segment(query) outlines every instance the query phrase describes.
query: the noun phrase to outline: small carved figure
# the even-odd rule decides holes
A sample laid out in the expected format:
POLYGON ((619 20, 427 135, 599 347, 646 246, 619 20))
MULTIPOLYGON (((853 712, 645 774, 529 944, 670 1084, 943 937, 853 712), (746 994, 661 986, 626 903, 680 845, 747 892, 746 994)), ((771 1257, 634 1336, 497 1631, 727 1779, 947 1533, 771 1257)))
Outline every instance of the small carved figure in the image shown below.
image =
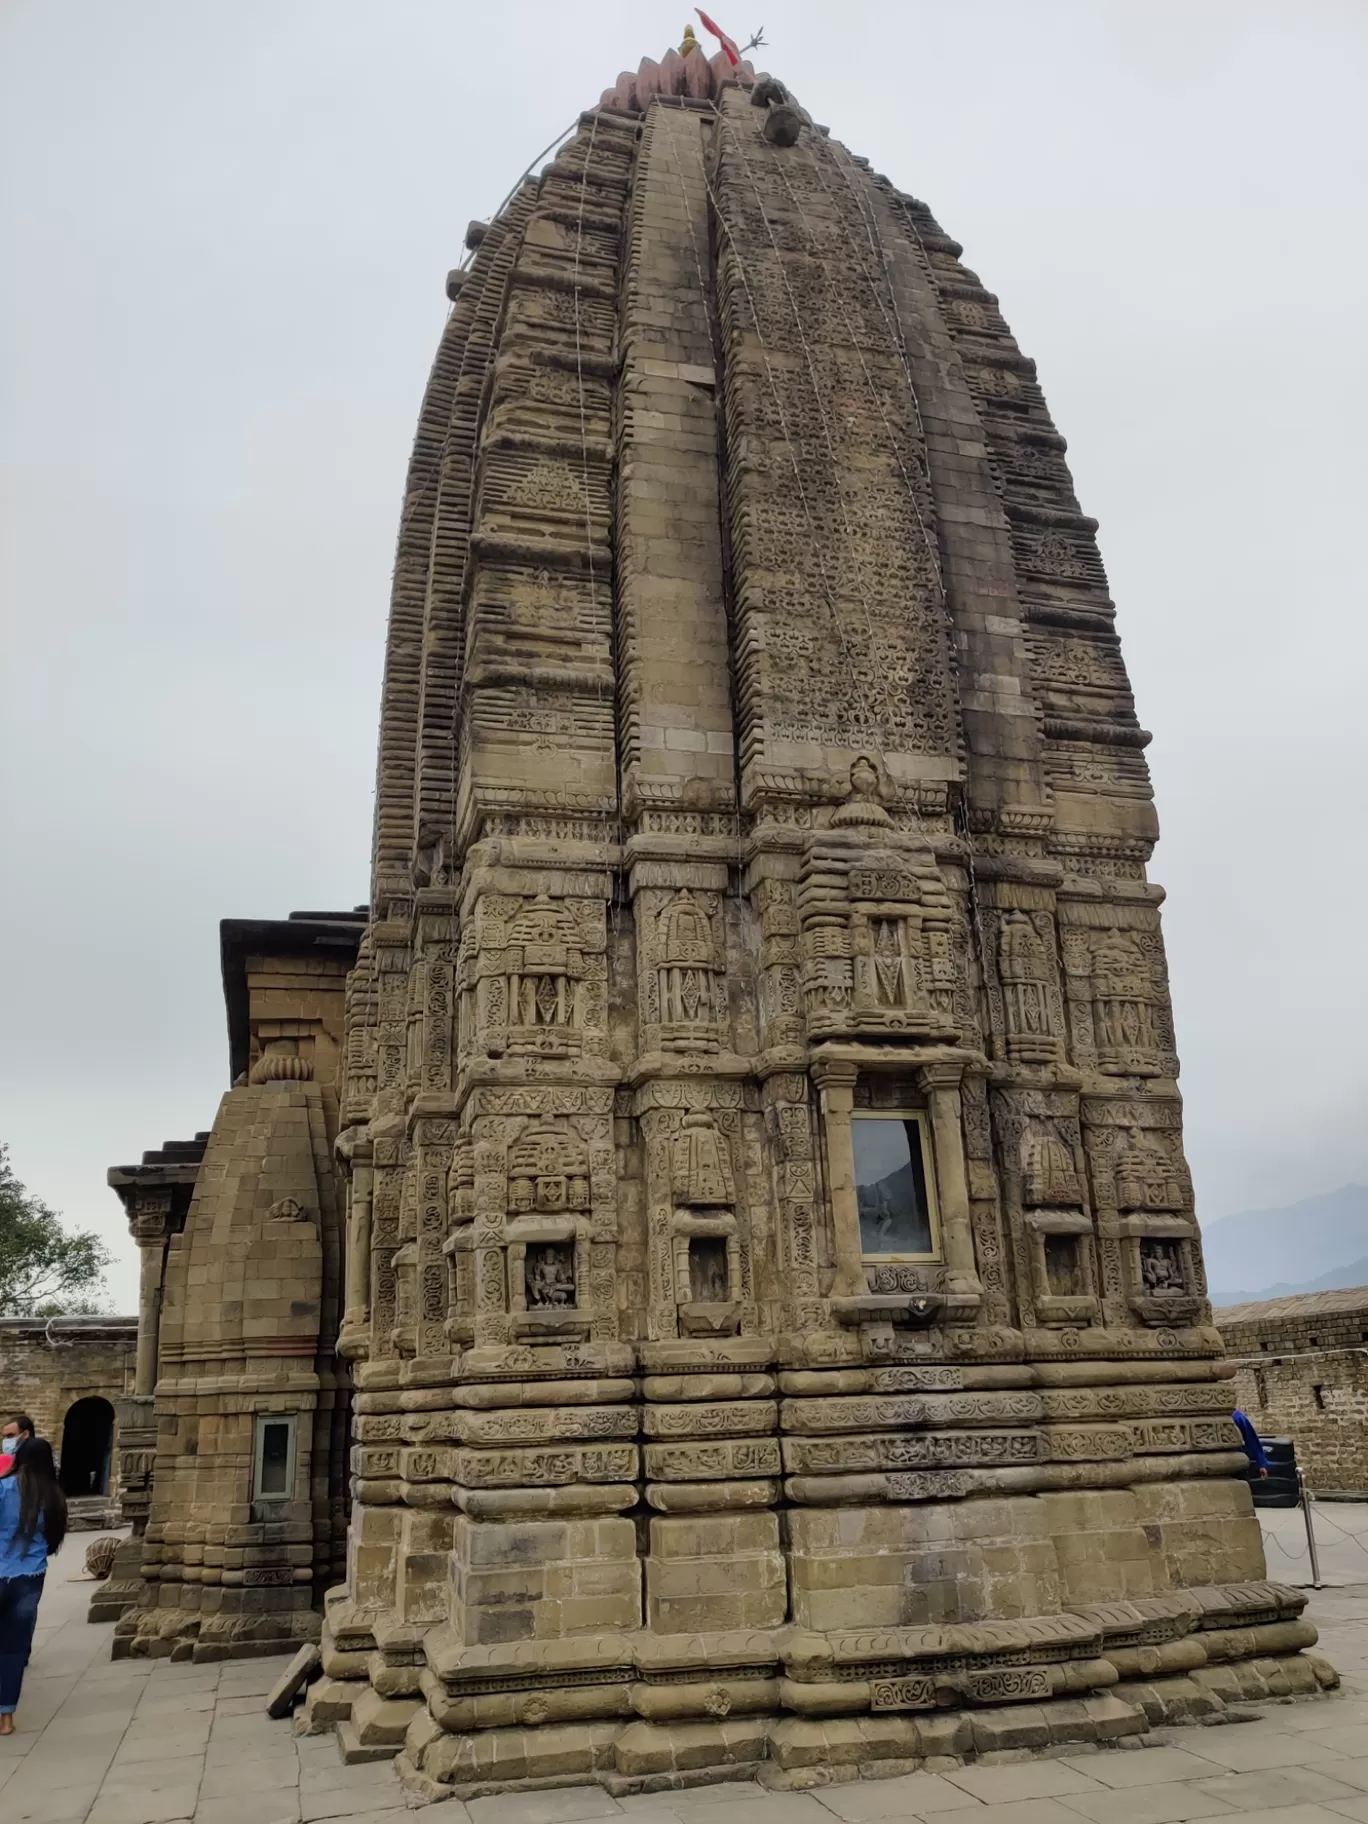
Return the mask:
POLYGON ((904 963, 898 928, 901 921, 890 919, 874 920, 874 967, 877 997, 881 1005, 893 1007, 903 1005, 906 998, 903 979, 904 963))
POLYGON ((525 1257, 525 1288, 526 1304, 529 1309, 563 1309, 575 1305, 575 1277, 572 1243, 542 1243, 527 1246, 525 1257))
POLYGON ((1141 1275, 1144 1292, 1149 1295, 1183 1294, 1186 1290, 1179 1243, 1175 1240, 1163 1239, 1144 1239, 1140 1247, 1141 1275))

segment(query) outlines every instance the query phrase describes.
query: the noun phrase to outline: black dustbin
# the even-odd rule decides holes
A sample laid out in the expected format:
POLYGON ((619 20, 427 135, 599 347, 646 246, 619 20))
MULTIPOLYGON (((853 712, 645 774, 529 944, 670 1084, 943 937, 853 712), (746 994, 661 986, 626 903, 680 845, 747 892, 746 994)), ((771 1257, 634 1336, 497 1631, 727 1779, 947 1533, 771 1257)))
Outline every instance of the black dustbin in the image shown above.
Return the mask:
POLYGON ((1268 1477, 1260 1477, 1252 1464, 1248 1472, 1254 1504, 1259 1507, 1291 1508, 1297 1506, 1300 1499, 1294 1441, 1289 1437, 1261 1437, 1260 1442, 1269 1466, 1268 1477))

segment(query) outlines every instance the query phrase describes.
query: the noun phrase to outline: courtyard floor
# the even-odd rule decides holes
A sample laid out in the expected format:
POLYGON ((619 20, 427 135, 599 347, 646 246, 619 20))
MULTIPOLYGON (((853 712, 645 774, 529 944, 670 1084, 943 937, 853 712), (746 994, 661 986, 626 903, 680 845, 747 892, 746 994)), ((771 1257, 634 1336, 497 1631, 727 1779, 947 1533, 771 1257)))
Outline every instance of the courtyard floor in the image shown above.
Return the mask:
MULTIPOLYGON (((1155 1730, 1144 1749, 1035 1756, 788 1795, 735 1783, 615 1801, 593 1786, 443 1804, 423 1814, 433 1824, 572 1824, 622 1815, 638 1824, 708 1824, 728 1806, 727 1824, 875 1824, 884 1823, 979 1824, 1171 1824, 1227 1816, 1264 1824, 1368 1824, 1368 1505, 1326 1504, 1315 1509, 1323 1588, 1312 1596, 1310 1612, 1321 1630, 1321 1647, 1343 1675, 1343 1690, 1320 1700, 1269 1704, 1239 1726, 1155 1730)), ((348 1768, 331 1737, 295 1738, 288 1723, 266 1718, 263 1698, 285 1661, 272 1659, 203 1667, 108 1660, 112 1627, 85 1623, 91 1584, 78 1580, 89 1535, 75 1535, 50 1570, 15 1736, 0 1741, 0 1824, 318 1824, 334 1818, 353 1824, 416 1824, 388 1761, 348 1768)), ((1297 1511, 1263 1510, 1270 1576, 1295 1585, 1310 1582, 1303 1521, 1297 1511)))

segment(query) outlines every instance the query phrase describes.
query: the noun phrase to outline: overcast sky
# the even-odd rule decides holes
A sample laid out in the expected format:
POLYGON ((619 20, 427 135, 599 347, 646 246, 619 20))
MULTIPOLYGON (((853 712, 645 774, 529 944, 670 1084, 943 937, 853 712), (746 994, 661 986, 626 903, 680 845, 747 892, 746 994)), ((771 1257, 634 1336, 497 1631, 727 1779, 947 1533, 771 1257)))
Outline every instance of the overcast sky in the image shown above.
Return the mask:
MULTIPOLYGON (((387 585, 408 447, 467 220, 492 210, 540 148, 626 68, 678 41, 688 8, 655 0, 487 6, 419 0, 0 0, 0 588, 3 592, 3 1023, 0 1128, 19 1176, 75 1223, 98 1227, 121 1253, 110 1294, 132 1310, 137 1274, 105 1168, 210 1124, 228 1077, 217 920, 354 904, 365 897, 387 585)), ((1152 872, 1170 890, 1167 924, 1192 1160, 1204 1219, 1368 1179, 1368 870, 1364 846, 1368 277, 1364 103, 1368 10, 1360 0, 842 0, 716 0, 723 26, 742 39, 762 23, 769 48, 757 55, 836 136, 934 207, 1036 360, 1087 511, 1097 515, 1166 832, 1152 872)))

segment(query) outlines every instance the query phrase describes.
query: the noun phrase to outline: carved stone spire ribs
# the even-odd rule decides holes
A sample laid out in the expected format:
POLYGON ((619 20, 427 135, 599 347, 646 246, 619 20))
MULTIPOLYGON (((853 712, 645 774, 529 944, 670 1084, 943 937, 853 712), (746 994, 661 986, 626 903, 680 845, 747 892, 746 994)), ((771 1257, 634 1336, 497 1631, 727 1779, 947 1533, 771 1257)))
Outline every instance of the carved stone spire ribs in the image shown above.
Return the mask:
MULTIPOLYGON (((1063 826, 1093 827, 1097 817, 1091 806, 1099 796, 1111 800, 1125 829, 1144 842, 1156 835, 1147 770, 1139 751, 1145 738, 1134 721, 1128 682, 1111 631, 1113 611, 1092 520, 1081 514, 1064 457, 1065 443, 1055 430, 1031 363, 1020 351, 992 296, 941 245, 928 260, 987 439, 993 470, 1009 523, 1026 618, 1036 631, 1029 643, 1030 670, 1044 713, 1045 762, 1063 826), (1104 637, 1099 644, 1080 637, 1095 632, 1104 637)), ((926 206, 908 201, 904 209, 910 227, 929 254, 938 230, 926 206)))
MULTIPOLYGON (((455 816, 457 757, 457 703, 466 634, 465 595, 474 482, 473 459, 506 282, 532 205, 532 188, 525 185, 505 216, 482 238, 476 266, 480 284, 463 290, 457 314, 467 311, 466 328, 432 512, 423 629, 423 663, 419 705, 419 741, 415 810, 415 847, 421 850, 439 842, 450 848, 455 816)), ((449 871, 451 855, 442 855, 449 871)))
POLYGON ((802 162, 765 142, 744 96, 723 97, 714 194, 723 219, 718 259, 719 313, 724 349, 728 514, 735 585, 736 665, 744 803, 758 797, 757 768, 845 771, 861 752, 875 752, 902 779, 953 777, 959 771, 958 740, 924 448, 884 270, 868 266, 869 222, 831 147, 814 140, 802 162))
POLYGON ((542 178, 508 279, 484 430, 476 460, 464 680, 459 707, 461 731, 454 846, 459 854, 479 831, 486 809, 516 805, 532 813, 585 807, 610 814, 618 803, 614 752, 613 673, 611 391, 606 383, 616 342, 620 216, 635 158, 634 135, 622 125, 590 117, 542 178), (559 755, 556 786, 547 786, 544 756, 559 755))
POLYGON ((645 123, 629 218, 622 321, 622 372, 618 398, 617 586, 620 675, 619 710, 624 809, 630 818, 651 807, 730 813, 735 803, 734 750, 728 638, 718 492, 719 469, 709 248, 710 226, 703 121, 690 111, 654 109, 645 123))

